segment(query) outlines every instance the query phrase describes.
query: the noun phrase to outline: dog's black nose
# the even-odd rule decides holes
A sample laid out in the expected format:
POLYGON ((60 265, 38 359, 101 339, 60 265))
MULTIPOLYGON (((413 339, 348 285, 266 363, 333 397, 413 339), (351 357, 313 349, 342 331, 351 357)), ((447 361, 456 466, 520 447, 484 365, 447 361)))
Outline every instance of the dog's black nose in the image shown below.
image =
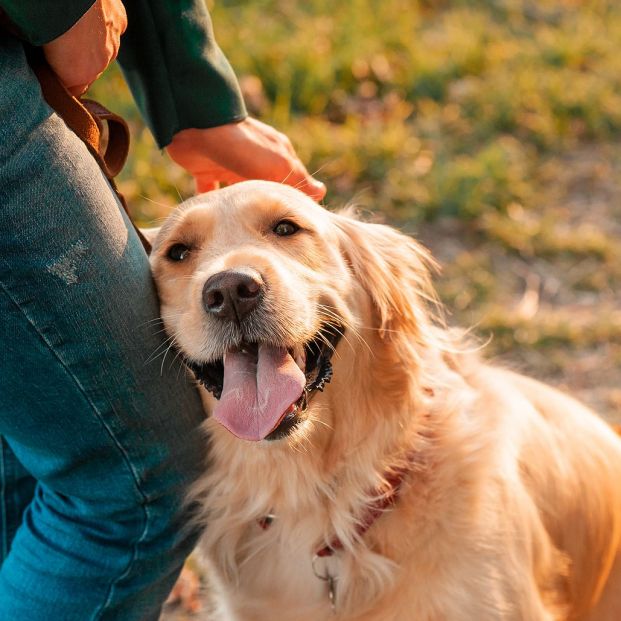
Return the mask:
POLYGON ((202 295, 204 308, 208 313, 223 319, 239 322, 259 305, 265 286, 260 274, 254 270, 247 268, 223 271, 213 275, 205 282, 202 295))

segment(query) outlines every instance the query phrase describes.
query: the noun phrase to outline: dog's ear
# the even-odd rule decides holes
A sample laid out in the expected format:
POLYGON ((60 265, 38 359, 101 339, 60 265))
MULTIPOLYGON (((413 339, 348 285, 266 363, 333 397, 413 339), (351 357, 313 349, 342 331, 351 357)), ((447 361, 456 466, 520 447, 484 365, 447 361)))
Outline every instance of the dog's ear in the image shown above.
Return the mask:
POLYGON ((370 297, 376 314, 375 321, 382 339, 390 339, 391 335, 406 332, 418 337, 429 323, 429 302, 435 307, 437 302, 430 278, 430 268, 437 268, 429 253, 412 238, 387 225, 361 222, 347 215, 337 214, 335 218, 341 242, 341 248, 357 280, 370 297))
MULTIPOLYGON (((161 227, 154 228, 140 228, 140 232, 147 241, 152 249, 156 238, 159 233, 161 227)), ((150 250, 149 248, 148 254, 150 254, 150 250)))

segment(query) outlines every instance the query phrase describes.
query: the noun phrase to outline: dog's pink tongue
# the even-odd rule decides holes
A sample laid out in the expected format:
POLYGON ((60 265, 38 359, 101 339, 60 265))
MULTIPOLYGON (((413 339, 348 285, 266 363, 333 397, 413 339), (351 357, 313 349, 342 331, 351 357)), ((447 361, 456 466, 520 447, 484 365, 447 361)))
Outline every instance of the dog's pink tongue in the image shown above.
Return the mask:
POLYGON ((231 432, 238 437, 247 440, 258 441, 263 439, 276 428, 285 412, 302 394, 306 381, 303 373, 286 349, 260 345, 256 361, 254 355, 242 352, 227 352, 224 363, 224 377, 222 395, 213 413, 214 417, 231 432))

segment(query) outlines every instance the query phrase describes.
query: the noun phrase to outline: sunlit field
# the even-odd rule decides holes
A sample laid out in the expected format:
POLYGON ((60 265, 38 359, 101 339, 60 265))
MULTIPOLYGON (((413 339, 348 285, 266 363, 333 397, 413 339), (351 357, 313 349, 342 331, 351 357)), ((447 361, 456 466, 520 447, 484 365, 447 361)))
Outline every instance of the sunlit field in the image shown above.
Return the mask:
MULTIPOLYGON (((621 3, 609 1, 551 0, 496 0, 460 1, 352 0, 347 2, 256 0, 218 3, 211 7, 216 34, 240 78, 251 113, 287 132, 310 168, 328 185, 327 206, 334 209, 350 203, 411 233, 428 245, 444 267, 436 283, 452 324, 470 327, 485 345, 487 355, 508 365, 566 388, 610 418, 621 419, 621 3)), ((117 68, 112 68, 90 93, 132 122, 133 152, 119 183, 139 221, 145 224, 164 216, 177 201, 192 194, 192 181, 159 152, 139 118, 117 68)))

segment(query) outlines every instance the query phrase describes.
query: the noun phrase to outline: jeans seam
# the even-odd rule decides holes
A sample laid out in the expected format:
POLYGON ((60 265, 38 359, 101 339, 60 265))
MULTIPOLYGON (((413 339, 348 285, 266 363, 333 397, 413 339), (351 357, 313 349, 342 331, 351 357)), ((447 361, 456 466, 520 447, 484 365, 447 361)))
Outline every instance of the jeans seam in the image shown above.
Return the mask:
MULTIPOLYGON (((138 553, 138 545, 146 538, 149 528, 150 516, 147 505, 147 498, 140 486, 138 473, 136 472, 126 451, 113 432, 107 424, 97 406, 88 395, 81 383, 45 336, 37 327, 34 322, 11 294, 4 282, 0 281, 0 287, 15 306, 39 336, 72 380, 86 401, 92 408, 97 418, 121 454, 126 465, 134 481, 135 487, 142 500, 142 505, 144 524, 141 534, 132 542, 132 553, 126 568, 115 578, 110 583, 108 593, 102 605, 94 612, 92 617, 93 621, 99 620, 111 601, 116 584, 130 573, 137 559, 138 553)), ((1 464, 4 468, 4 460, 1 464)))

